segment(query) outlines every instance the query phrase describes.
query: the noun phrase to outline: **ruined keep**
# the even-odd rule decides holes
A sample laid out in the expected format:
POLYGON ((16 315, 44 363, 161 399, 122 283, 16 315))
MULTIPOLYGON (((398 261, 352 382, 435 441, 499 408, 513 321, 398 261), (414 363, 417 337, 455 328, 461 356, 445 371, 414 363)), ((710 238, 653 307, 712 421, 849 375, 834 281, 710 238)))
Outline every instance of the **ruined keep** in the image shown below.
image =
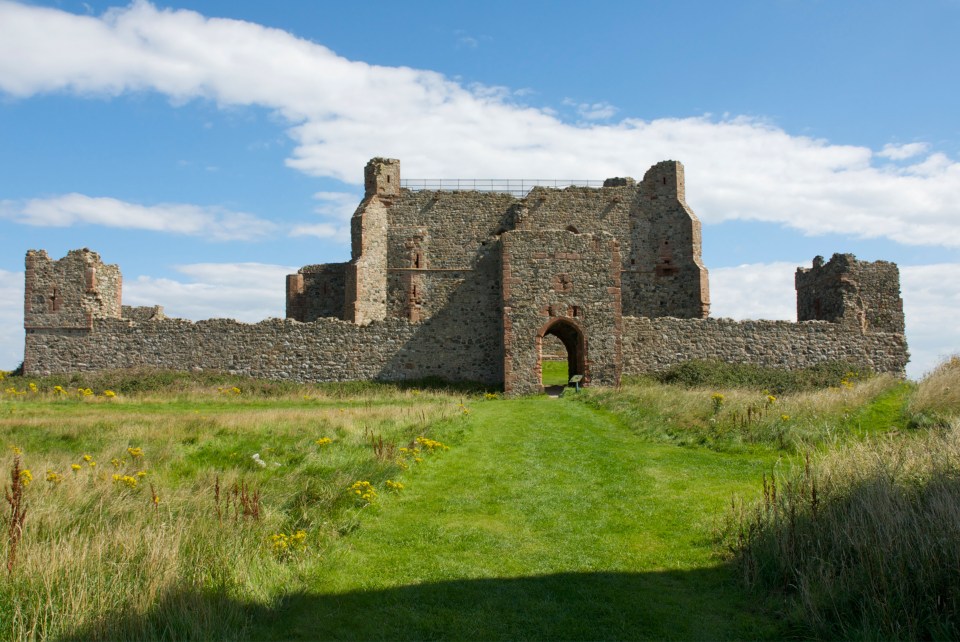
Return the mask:
POLYGON ((223 319, 194 322, 164 317, 162 307, 122 307, 120 271, 89 250, 75 250, 56 262, 41 251, 27 252, 24 321, 26 332, 24 372, 31 375, 140 366, 179 369, 215 369, 262 377, 310 381, 363 379, 412 380, 434 377, 502 386, 509 395, 541 392, 541 364, 545 343, 565 349, 570 371, 595 384, 617 385, 622 375, 656 371, 689 359, 715 359, 789 368, 842 359, 875 370, 902 375, 908 358, 897 265, 883 261, 864 262, 840 253, 796 271, 798 322, 711 320, 707 269, 701 263, 701 224, 685 202, 683 164, 668 160, 651 167, 639 183, 630 178, 607 179, 601 187, 534 188, 523 196, 470 190, 413 190, 402 187, 399 160, 375 158, 365 167, 365 194, 352 219, 352 249, 350 262, 306 266, 286 279, 286 319, 270 319, 251 325, 223 319))

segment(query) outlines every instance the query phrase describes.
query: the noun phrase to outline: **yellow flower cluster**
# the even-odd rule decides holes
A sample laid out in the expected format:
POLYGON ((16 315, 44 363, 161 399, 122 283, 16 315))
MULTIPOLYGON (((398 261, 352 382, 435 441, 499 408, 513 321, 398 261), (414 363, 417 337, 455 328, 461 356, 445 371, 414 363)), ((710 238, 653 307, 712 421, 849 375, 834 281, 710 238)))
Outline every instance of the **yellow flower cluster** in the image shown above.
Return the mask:
POLYGON ((47 470, 46 477, 46 481, 51 483, 51 485, 57 485, 63 481, 63 477, 58 473, 52 470, 47 470))
POLYGON ((501 398, 499 397, 501 396, 496 393, 485 393, 484 398, 487 400, 495 400, 501 398))
POLYGON ((110 390, 105 390, 102 395, 106 398, 114 398, 116 397, 116 393, 114 391, 110 390))
POLYGON ((777 397, 771 394, 768 394, 766 398, 767 405, 771 405, 775 404, 777 401, 777 397))
POLYGON ((328 437, 323 437, 316 440, 315 444, 321 447, 329 446, 332 442, 332 439, 328 437))
POLYGON ((279 558, 287 557, 292 553, 302 551, 306 549, 307 544, 306 539, 308 534, 303 530, 299 530, 294 533, 288 534, 282 532, 270 535, 272 552, 279 558))
POLYGON ((111 458, 111 463, 115 469, 116 469, 120 468, 126 464, 126 461, 122 459, 117 458, 113 458, 112 460, 111 458))
POLYGON ((217 391, 221 394, 225 394, 240 395, 242 391, 239 387, 233 386, 235 387, 225 388, 219 387, 217 391))
POLYGON ((56 385, 53 389, 53 393, 56 395, 62 395, 66 394, 66 393, 65 389, 61 386, 60 385, 56 385))
POLYGON ((376 491, 369 481, 357 481, 348 489, 361 500, 365 503, 372 503, 376 498, 376 491))
POLYGON ((449 447, 438 441, 433 440, 423 436, 420 436, 415 439, 415 443, 432 453, 435 450, 449 450, 449 447))
POLYGON ((721 393, 713 393, 711 396, 711 400, 713 405, 713 409, 714 413, 719 413, 723 406, 725 401, 725 396, 721 393))
POLYGON ((788 414, 782 414, 780 417, 781 420, 785 422, 788 421, 789 421, 790 417, 788 414))
POLYGON ((38 392, 38 388, 36 384, 32 382, 31 381, 28 385, 28 387, 30 392, 35 394, 38 392))
POLYGON ((75 464, 71 464, 71 469, 75 472, 77 472, 82 468, 80 464, 74 463, 75 464))
POLYGON ((404 485, 400 482, 396 482, 392 480, 386 480, 386 487, 390 490, 395 492, 399 492, 404 489, 404 485))
POLYGON ((10 445, 9 447, 13 454, 16 455, 20 455, 24 452, 18 446, 14 445, 10 445))
POLYGON ((127 475, 113 474, 112 479, 114 484, 121 484, 125 485, 130 488, 134 488, 137 486, 138 482, 137 478, 127 475))
POLYGON ((20 480, 21 484, 25 487, 29 485, 33 481, 33 477, 32 472, 28 469, 22 469, 20 472, 20 480))
POLYGON ((127 450, 128 454, 135 459, 138 459, 144 457, 144 450, 140 447, 128 447, 127 450))
POLYGON ((458 410, 464 415, 465 415, 469 414, 470 410, 462 403, 461 402, 458 406, 458 410))
POLYGON ((89 388, 83 388, 81 387, 76 390, 79 397, 90 397, 94 396, 93 390, 89 388))

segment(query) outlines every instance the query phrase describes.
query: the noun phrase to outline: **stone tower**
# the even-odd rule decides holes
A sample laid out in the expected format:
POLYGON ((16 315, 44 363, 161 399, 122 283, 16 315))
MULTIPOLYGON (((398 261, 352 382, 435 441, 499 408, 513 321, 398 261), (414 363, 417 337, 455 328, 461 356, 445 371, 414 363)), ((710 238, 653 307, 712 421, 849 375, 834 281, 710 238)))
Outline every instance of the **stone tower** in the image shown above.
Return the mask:
POLYGON ((821 320, 855 327, 865 332, 886 332, 903 334, 905 327, 897 264, 885 261, 860 261, 852 254, 834 254, 829 262, 824 263, 823 256, 814 257, 812 268, 798 268, 795 277, 798 321, 821 320))

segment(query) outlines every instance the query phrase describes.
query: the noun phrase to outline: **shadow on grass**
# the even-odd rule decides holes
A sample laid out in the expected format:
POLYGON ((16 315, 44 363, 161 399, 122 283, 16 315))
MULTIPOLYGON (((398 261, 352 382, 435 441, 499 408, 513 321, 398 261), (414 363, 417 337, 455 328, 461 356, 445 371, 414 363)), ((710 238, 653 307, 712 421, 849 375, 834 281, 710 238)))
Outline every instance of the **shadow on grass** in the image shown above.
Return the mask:
POLYGON ((775 622, 748 601, 725 566, 711 569, 638 573, 568 573, 524 578, 459 580, 339 594, 288 593, 270 607, 236 602, 215 594, 171 592, 146 616, 108 618, 65 639, 76 640, 101 639, 370 639, 754 639, 783 637, 775 622))

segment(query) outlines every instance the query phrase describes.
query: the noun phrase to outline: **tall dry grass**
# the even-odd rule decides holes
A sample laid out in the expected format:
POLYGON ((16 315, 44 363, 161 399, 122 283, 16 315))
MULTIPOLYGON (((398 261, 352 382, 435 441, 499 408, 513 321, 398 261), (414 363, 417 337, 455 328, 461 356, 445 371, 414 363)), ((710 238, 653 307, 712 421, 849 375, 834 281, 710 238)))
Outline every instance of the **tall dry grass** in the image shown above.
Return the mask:
POLYGON ((746 388, 710 388, 660 384, 648 381, 640 381, 622 386, 619 390, 588 389, 577 399, 613 412, 639 434, 684 445, 702 445, 718 450, 748 449, 759 446, 792 452, 835 444, 845 439, 852 433, 862 433, 879 427, 886 428, 899 420, 900 405, 907 391, 904 383, 888 374, 862 379, 844 379, 840 385, 779 395, 771 394, 769 390, 753 390, 746 388), (888 416, 863 418, 858 413, 875 401, 889 398, 888 416))
POLYGON ((816 637, 870 639, 960 639, 960 419, 954 416, 946 430, 910 435, 889 435, 849 444, 806 463, 802 468, 764 481, 762 502, 752 507, 734 506, 736 524, 731 544, 747 584, 766 594, 784 594, 798 626, 816 637))
MULTIPOLYGON (((33 476, 24 493, 27 513, 13 571, 0 579, 0 639, 25 640, 71 637, 109 639, 232 639, 242 637, 250 617, 249 605, 267 604, 274 596, 296 588, 344 534, 356 528, 358 512, 369 508, 356 502, 347 488, 360 479, 379 485, 403 472, 404 462, 379 456, 371 442, 407 445, 417 436, 443 430, 453 435, 463 410, 460 397, 416 390, 396 390, 391 405, 373 396, 341 401, 315 398, 312 389, 288 391, 274 400, 213 389, 86 398, 54 394, 40 386, 36 392, 0 399, 0 458, 6 478, 10 463, 18 455, 33 476), (305 531, 305 545, 294 550, 277 550, 272 535, 305 531), (244 487, 258 503, 259 519, 242 513, 237 489, 244 487), (195 599, 200 594, 218 599, 195 599)), ((6 510, 0 519, 5 534, 10 516, 6 510)), ((9 541, 0 542, 6 553, 9 541)))
POLYGON ((960 414, 960 356, 954 355, 940 364, 920 381, 917 389, 910 401, 908 409, 915 423, 920 426, 939 425, 943 426, 949 423, 950 417, 960 414))

